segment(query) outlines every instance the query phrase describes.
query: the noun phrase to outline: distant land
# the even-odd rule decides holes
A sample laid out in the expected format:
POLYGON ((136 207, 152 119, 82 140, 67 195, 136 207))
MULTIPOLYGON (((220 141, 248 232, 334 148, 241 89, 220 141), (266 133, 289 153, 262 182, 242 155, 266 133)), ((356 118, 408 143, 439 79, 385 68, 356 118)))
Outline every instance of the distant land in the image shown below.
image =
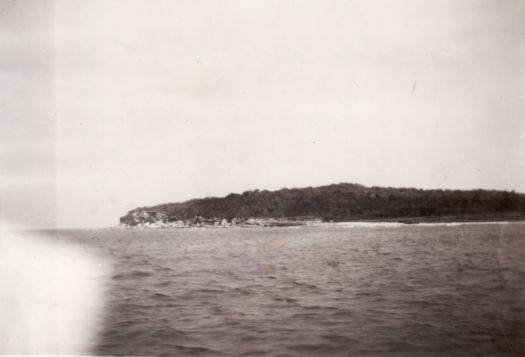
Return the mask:
POLYGON ((520 220, 525 219, 525 194, 507 191, 487 190, 452 190, 380 187, 371 187, 350 183, 341 183, 324 186, 286 189, 281 189, 276 191, 252 190, 237 194, 233 193, 221 198, 217 197, 194 199, 179 203, 170 203, 134 209, 119 219, 121 226, 158 228, 165 227, 219 226, 275 226, 298 225, 316 222, 367 221, 414 223, 429 222, 483 221, 520 220))

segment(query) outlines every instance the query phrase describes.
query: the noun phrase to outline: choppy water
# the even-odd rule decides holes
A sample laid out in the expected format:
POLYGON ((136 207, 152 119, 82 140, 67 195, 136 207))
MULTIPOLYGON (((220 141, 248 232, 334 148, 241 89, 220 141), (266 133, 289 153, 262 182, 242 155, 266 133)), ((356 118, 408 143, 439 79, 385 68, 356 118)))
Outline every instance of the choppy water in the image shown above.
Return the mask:
POLYGON ((99 253, 113 261, 102 329, 92 353, 103 355, 212 355, 303 356, 336 355, 463 356, 470 355, 508 356, 525 355, 525 223, 506 224, 442 226, 356 227, 334 226, 290 228, 66 231, 60 234, 78 244, 93 246, 99 253))

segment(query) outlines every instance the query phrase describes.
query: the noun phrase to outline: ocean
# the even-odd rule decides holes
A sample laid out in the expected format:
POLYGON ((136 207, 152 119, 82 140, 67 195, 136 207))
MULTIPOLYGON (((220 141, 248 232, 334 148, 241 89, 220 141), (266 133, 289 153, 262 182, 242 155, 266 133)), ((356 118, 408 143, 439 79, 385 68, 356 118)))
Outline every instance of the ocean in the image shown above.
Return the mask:
POLYGON ((525 354, 525 223, 487 223, 486 224, 422 225, 341 224, 295 227, 265 228, 204 228, 144 230, 134 229, 76 230, 54 232, 52 238, 93 253, 112 268, 106 269, 103 312, 97 324, 97 336, 90 342, 93 355, 175 356, 406 356, 516 356, 525 354))

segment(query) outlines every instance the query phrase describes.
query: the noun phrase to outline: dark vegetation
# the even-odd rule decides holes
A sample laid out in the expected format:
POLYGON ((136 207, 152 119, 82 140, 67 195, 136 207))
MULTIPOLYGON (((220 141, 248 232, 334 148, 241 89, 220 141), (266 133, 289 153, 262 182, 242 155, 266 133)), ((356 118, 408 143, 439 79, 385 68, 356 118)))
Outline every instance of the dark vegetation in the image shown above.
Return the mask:
POLYGON ((525 219, 525 194, 505 191, 485 190, 426 190, 411 188, 369 187, 356 184, 341 183, 318 187, 283 189, 277 191, 253 190, 220 198, 216 197, 190 200, 182 203, 172 203, 140 208, 129 212, 127 216, 121 218, 121 223, 127 223, 130 213, 140 210, 159 212, 166 216, 168 221, 187 220, 197 217, 208 218, 224 218, 230 220, 234 218, 281 218, 298 220, 319 219, 325 221, 392 220, 406 222, 454 220, 525 219))

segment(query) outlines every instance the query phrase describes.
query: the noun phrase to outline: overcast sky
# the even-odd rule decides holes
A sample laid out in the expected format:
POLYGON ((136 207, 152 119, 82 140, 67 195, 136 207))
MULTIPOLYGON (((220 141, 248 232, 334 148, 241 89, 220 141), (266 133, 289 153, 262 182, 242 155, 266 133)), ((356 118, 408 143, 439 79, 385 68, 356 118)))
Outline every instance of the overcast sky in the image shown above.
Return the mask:
POLYGON ((310 186, 342 182, 404 187, 513 189, 525 193, 525 75, 525 2, 518 0, 460 0, 244 1, 189 0, 173 1, 25 1, 0 0, 0 215, 4 219, 35 227, 64 227, 109 226, 117 224, 119 216, 136 207, 255 189, 310 186))

